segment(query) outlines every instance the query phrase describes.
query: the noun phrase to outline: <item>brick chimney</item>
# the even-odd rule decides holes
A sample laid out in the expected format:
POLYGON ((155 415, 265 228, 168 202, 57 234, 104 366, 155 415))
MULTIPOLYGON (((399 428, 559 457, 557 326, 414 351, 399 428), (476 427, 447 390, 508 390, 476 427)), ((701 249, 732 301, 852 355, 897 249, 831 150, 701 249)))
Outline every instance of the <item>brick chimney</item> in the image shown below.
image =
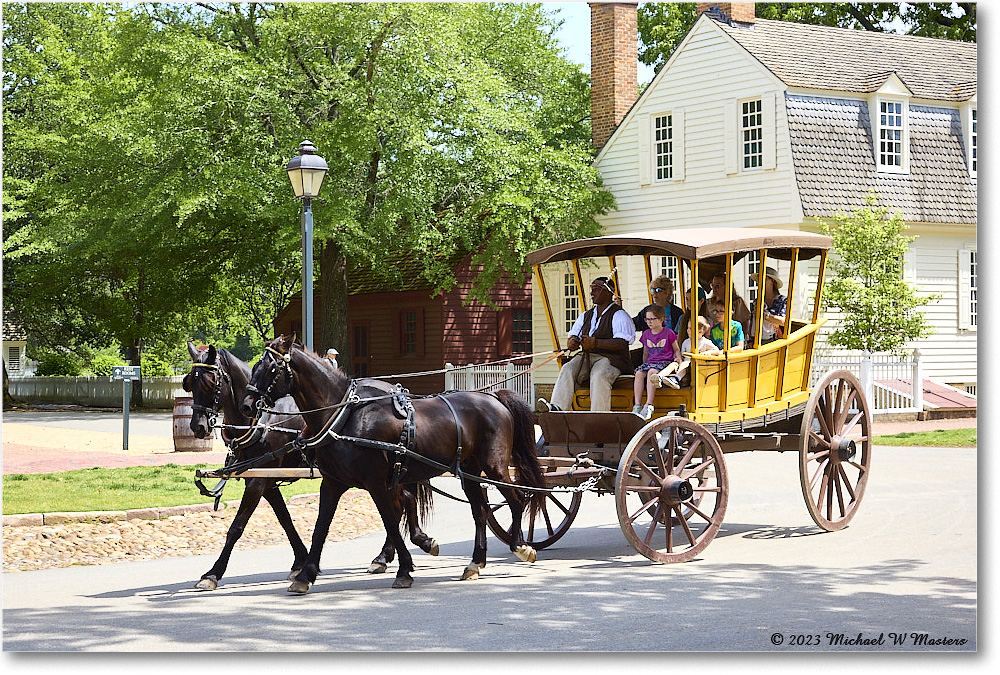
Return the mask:
POLYGON ((637 2, 608 3, 590 2, 591 12, 591 113, 593 145, 599 149, 604 145, 638 98, 637 68, 638 54, 637 2))
POLYGON ((737 2, 733 3, 711 2, 697 2, 697 12, 699 16, 702 14, 707 13, 711 16, 730 23, 745 24, 751 25, 755 23, 755 3, 751 2, 737 2))

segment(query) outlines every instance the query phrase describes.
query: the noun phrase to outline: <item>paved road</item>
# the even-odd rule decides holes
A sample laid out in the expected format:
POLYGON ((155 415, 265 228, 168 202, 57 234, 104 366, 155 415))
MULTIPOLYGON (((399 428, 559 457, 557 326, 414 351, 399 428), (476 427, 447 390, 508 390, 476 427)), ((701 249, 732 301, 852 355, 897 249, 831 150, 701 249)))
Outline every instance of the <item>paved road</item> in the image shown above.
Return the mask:
POLYGON ((862 509, 846 531, 822 534, 811 522, 800 497, 795 454, 751 453, 727 456, 731 485, 730 505, 722 532, 697 560, 681 565, 656 565, 631 551, 618 526, 612 497, 588 494, 574 529, 532 565, 517 561, 491 534, 489 564, 478 582, 456 581, 471 552, 472 524, 466 506, 439 498, 428 530, 442 542, 441 558, 415 553, 418 568, 412 590, 391 590, 391 576, 369 576, 363 571, 382 538, 377 534, 326 546, 323 576, 307 597, 286 595, 287 547, 237 551, 223 585, 213 593, 196 592, 190 587, 212 560, 206 556, 3 574, 3 650, 132 651, 294 651, 317 650, 382 651, 429 650, 484 651, 716 651, 975 650, 977 645, 977 463, 974 449, 879 448, 873 458, 873 473, 862 509), (886 645, 864 647, 830 646, 828 633, 851 639, 884 637, 886 645), (913 646, 910 633, 967 641, 952 647, 913 646), (792 645, 797 636, 819 636, 819 647, 792 645), (889 633, 907 634, 904 647, 892 646, 889 633))

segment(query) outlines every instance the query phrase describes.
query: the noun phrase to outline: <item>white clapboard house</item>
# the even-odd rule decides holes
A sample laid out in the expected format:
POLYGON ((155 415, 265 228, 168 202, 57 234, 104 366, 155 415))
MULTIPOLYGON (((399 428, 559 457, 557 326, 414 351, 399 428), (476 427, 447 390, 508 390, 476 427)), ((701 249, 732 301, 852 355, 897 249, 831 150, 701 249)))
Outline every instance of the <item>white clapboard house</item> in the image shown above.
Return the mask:
MULTIPOLYGON (((765 227, 815 231, 835 213, 862 206, 870 189, 900 212, 916 239, 907 254, 905 275, 921 292, 941 295, 925 311, 935 333, 919 343, 925 377, 973 392, 976 384, 977 100, 977 47, 970 43, 756 19, 752 3, 699 3, 699 19, 641 95, 636 97, 636 5, 632 3, 592 3, 592 113, 597 167, 618 205, 600 220, 607 234, 680 227, 765 227)), ((648 302, 644 269, 619 269, 624 307, 633 315, 648 302)), ((555 269, 545 281, 567 322, 576 314, 572 277, 555 269)), ((748 278, 755 262, 748 260, 736 273, 739 292, 754 295, 748 278)), ((548 344, 544 317, 536 310, 536 345, 548 344)), ((556 376, 554 369, 536 375, 540 390, 556 376)), ((671 259, 653 264, 673 275, 671 259)), ((598 266, 589 276, 608 271, 598 266)))

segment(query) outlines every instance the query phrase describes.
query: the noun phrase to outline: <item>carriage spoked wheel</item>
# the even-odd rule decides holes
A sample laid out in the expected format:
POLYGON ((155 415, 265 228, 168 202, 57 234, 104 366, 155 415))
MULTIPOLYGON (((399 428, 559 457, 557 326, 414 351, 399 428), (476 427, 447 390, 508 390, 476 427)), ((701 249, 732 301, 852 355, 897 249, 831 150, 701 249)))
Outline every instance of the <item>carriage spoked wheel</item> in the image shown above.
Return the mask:
POLYGON ((643 427, 627 445, 619 465, 615 494, 618 518, 623 532, 634 549, 651 560, 666 563, 684 562, 692 559, 713 540, 721 526, 728 502, 728 476, 721 448, 715 438, 701 425, 682 417, 662 417, 643 427))
MULTIPOLYGON (((555 543, 567 532, 578 514, 582 500, 582 492, 557 492, 547 493, 543 506, 534 514, 529 514, 527 508, 522 515, 521 523, 524 542, 537 550, 541 550, 555 543)), ((512 541, 509 532, 512 520, 511 508, 496 489, 491 488, 486 490, 487 500, 490 506, 487 512, 487 524, 495 536, 509 546, 512 541)))
POLYGON ((826 374, 815 387, 805 409, 801 429, 801 444, 799 456, 800 482, 803 496, 812 519, 820 527, 828 531, 840 530, 848 524, 855 514, 865 491, 869 472, 872 443, 871 434, 871 414, 860 382, 852 373, 845 371, 833 371, 826 374))

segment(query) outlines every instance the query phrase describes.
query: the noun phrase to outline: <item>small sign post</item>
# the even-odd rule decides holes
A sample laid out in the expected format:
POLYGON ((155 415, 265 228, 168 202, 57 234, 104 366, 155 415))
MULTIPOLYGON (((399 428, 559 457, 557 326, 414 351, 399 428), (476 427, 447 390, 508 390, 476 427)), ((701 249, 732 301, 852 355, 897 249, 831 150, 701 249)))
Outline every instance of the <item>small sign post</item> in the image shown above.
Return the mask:
POLYGON ((113 366, 112 381, 119 380, 123 382, 123 450, 128 451, 129 415, 131 385, 131 381, 140 379, 140 366, 113 366))

